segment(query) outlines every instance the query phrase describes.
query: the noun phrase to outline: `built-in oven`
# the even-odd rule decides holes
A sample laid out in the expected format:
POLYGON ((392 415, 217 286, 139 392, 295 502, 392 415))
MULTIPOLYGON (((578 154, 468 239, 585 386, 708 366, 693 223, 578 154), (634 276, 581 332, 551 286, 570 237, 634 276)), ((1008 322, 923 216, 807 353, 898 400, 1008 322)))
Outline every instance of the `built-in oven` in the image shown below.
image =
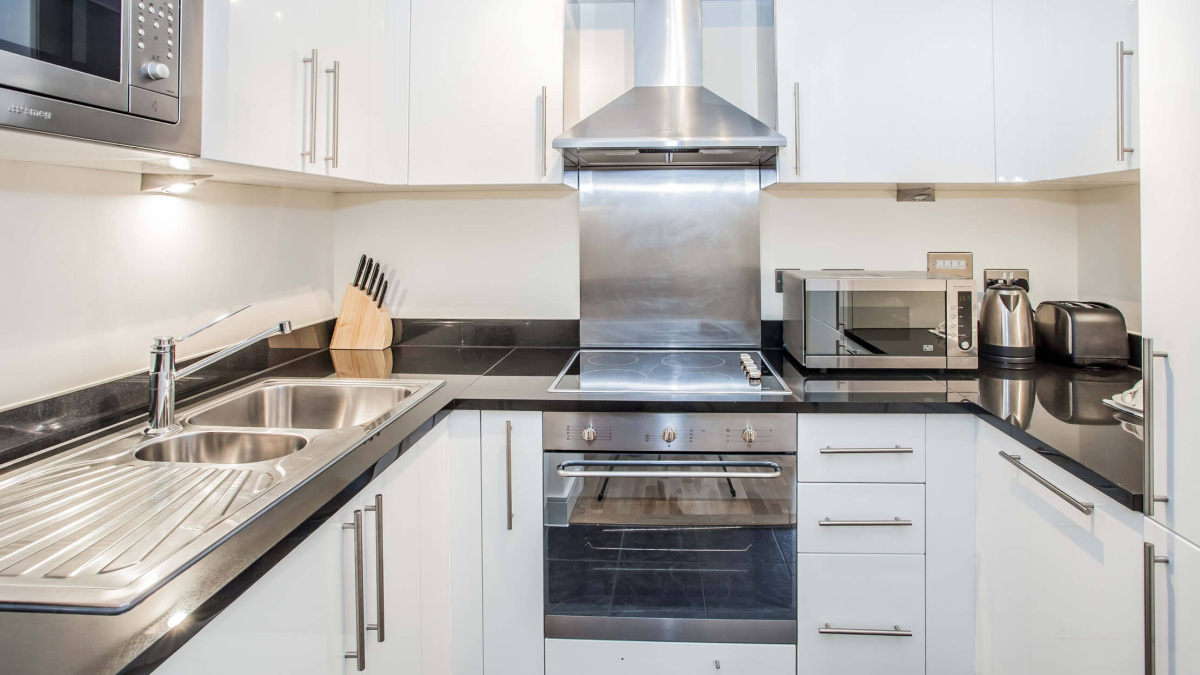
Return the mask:
POLYGON ((780 274, 783 297, 783 329, 785 348, 803 367, 821 369, 974 369, 978 367, 977 329, 974 307, 976 290, 972 278, 942 277, 924 272, 872 272, 857 270, 831 270, 815 271, 781 270, 780 274))
POLYGON ((794 644, 796 640, 796 415, 782 414, 547 413, 543 414, 545 525, 544 529, 545 627, 547 638, 617 640, 794 644))
POLYGON ((200 103, 203 0, 0 0, 0 125, 29 130, 183 154, 200 154, 200 103))

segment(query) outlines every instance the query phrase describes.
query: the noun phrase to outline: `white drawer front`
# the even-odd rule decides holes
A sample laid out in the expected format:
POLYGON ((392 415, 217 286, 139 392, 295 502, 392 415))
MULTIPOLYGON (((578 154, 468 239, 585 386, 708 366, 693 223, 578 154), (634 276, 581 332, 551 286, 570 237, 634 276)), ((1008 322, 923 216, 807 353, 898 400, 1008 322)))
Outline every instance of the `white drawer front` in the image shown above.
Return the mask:
POLYGON ((924 486, 916 484, 830 483, 826 484, 798 484, 797 514, 797 550, 802 553, 893 553, 924 554, 925 535, 924 486))
POLYGON ((798 654, 802 655, 800 673, 804 675, 919 675, 925 673, 925 586, 924 557, 908 555, 800 555, 797 562, 798 582, 798 654), (827 623, 832 630, 908 631, 912 636, 821 633, 827 623))
POLYGON ((921 415, 867 414, 800 414, 798 421, 797 477, 800 482, 873 482, 922 483, 925 479, 925 417, 921 415))
POLYGON ((796 650, 792 645, 737 644, 546 639, 546 675, 661 675, 665 673, 690 675, 797 675, 796 650))

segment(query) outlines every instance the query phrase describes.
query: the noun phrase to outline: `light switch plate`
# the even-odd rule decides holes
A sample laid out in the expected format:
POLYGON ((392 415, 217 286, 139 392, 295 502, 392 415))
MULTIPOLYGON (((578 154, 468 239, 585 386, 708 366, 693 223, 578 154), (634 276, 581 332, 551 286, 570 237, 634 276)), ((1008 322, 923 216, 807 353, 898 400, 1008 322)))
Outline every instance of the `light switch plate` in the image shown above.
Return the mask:
POLYGON ((932 275, 967 278, 973 278, 973 253, 967 252, 929 252, 927 256, 927 269, 932 275))

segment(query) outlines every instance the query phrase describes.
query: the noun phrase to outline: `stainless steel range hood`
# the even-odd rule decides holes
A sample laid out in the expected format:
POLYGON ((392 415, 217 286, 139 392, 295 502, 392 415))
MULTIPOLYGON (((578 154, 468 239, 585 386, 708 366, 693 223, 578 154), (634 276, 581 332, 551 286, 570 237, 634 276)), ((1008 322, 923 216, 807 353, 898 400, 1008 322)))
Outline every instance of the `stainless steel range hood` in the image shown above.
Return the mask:
POLYGON ((556 138, 552 146, 561 150, 568 165, 580 169, 667 167, 760 167, 772 162, 786 140, 781 134, 703 86, 701 0, 635 0, 635 87, 556 138))

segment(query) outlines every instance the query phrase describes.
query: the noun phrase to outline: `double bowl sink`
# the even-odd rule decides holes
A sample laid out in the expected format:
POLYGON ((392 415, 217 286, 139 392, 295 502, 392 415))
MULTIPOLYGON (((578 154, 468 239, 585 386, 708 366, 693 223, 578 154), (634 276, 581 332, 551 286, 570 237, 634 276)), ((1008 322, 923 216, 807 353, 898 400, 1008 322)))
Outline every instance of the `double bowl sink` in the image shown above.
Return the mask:
POLYGON ((50 609, 113 613, 126 610, 243 527, 443 385, 437 380, 270 379, 257 383, 181 413, 182 430, 151 438, 140 429, 111 436, 84 447, 53 456, 0 478, 0 609, 50 609))

